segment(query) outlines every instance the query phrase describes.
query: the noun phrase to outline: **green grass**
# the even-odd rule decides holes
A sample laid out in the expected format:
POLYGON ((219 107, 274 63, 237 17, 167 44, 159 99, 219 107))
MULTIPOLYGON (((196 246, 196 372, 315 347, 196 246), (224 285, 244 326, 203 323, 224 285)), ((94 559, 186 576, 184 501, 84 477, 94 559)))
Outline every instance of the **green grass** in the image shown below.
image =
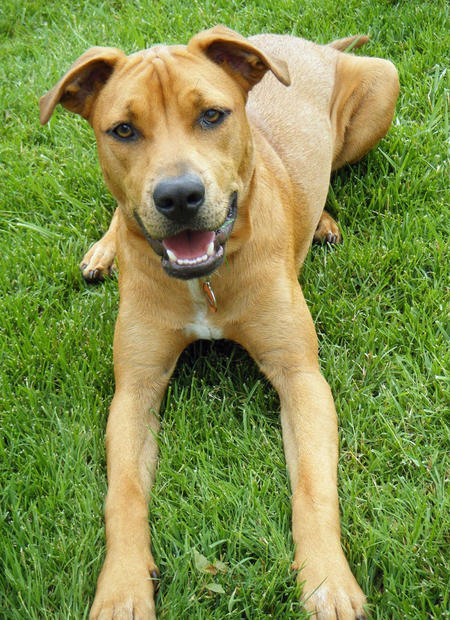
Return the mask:
MULTIPOLYGON (((291 33, 322 42, 352 34, 372 34, 364 53, 391 58, 400 70, 401 90, 395 121, 387 138, 359 164, 334 175, 327 205, 340 221, 345 243, 334 250, 313 248, 300 277, 319 333, 322 369, 335 395, 340 422, 341 455, 339 469, 343 541, 352 568, 374 607, 373 618, 441 618, 449 609, 445 559, 448 530, 448 495, 445 491, 448 406, 448 341, 446 334, 448 271, 448 170, 446 166, 449 24, 444 1, 319 0, 300 3, 291 0, 174 2, 78 0, 3 0, 0 15, 0 236, 0 409, 1 415, 0 518, 0 618, 87 618, 104 552, 102 505, 106 487, 103 437, 109 402, 114 391, 111 348, 117 305, 116 281, 88 288, 78 274, 77 261, 106 227, 115 205, 103 185, 90 129, 81 119, 58 111, 47 128, 39 126, 37 100, 88 45, 116 45, 129 52, 156 42, 184 42, 197 30, 222 22, 246 34, 268 31, 291 33)), ((161 458, 150 513, 154 555, 163 575, 157 610, 162 618, 303 618, 289 566, 292 556, 288 481, 282 452, 277 397, 241 348, 224 343, 197 343, 183 354, 165 400, 160 440, 161 458), (228 566, 214 577, 199 570, 194 551, 228 566), (212 582, 220 586, 217 593, 206 587, 212 582)))

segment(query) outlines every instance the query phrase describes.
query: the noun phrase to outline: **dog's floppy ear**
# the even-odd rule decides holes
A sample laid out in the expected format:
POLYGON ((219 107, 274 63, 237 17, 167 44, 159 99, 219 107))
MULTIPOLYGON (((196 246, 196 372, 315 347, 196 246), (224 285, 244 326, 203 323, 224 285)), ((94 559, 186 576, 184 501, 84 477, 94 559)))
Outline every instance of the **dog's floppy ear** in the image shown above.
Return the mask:
POLYGON ((55 107, 59 103, 69 110, 82 116, 88 118, 94 101, 99 92, 111 75, 118 62, 126 57, 124 53, 116 48, 102 47, 92 47, 78 58, 69 70, 53 88, 40 99, 40 120, 42 124, 47 123, 51 116, 55 107))
POLYGON ((247 93, 260 80, 269 69, 286 87, 290 84, 290 79, 287 65, 284 61, 267 54, 241 35, 223 26, 219 25, 195 35, 188 44, 187 49, 193 53, 202 53, 214 62, 222 66, 225 71, 240 83, 247 93))

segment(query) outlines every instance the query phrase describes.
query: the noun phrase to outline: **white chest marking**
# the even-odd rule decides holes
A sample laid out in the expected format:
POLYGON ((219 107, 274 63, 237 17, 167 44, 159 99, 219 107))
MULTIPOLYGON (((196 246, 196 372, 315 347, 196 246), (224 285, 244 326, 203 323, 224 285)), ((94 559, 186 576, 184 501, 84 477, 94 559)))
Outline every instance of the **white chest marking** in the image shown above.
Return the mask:
POLYGON ((223 338, 223 333, 221 329, 214 326, 211 321, 209 308, 204 294, 202 290, 200 280, 194 279, 187 282, 194 308, 194 314, 193 321, 189 323, 185 326, 184 331, 188 336, 194 336, 199 339, 213 340, 223 338))

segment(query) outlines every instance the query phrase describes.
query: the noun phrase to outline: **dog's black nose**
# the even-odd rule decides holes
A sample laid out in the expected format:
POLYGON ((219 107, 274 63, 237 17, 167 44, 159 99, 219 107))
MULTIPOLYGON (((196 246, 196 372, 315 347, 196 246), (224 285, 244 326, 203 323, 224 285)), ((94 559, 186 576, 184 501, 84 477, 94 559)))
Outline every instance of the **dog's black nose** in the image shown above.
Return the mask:
POLYGON ((157 210, 169 219, 176 221, 188 221, 196 214, 203 203, 205 198, 205 188, 200 178, 191 174, 186 174, 181 176, 168 178, 159 182, 154 189, 153 196, 154 202, 157 210))

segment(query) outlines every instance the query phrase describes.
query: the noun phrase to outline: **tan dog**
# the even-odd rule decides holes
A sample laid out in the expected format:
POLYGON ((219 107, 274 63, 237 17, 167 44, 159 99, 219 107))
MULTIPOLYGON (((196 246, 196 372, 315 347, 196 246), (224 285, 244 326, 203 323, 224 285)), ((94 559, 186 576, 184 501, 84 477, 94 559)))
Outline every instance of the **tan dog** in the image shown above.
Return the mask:
POLYGON ((90 618, 154 618, 153 583, 157 571, 150 549, 147 503, 157 461, 158 408, 178 357, 187 345, 198 338, 229 338, 245 346, 279 393, 284 447, 292 488, 292 525, 295 548, 294 568, 298 568, 306 608, 322 618, 362 618, 365 598, 348 566, 340 544, 337 486, 338 437, 336 415, 330 389, 319 372, 316 333, 296 276, 314 236, 336 240, 339 233, 334 221, 323 211, 331 170, 360 158, 384 136, 391 123, 398 91, 397 71, 389 61, 340 53, 350 45, 359 46, 368 38, 343 39, 324 47, 290 36, 262 35, 248 39, 220 26, 194 36, 187 46, 159 46, 128 56, 113 48, 92 48, 80 57, 55 87, 41 99, 41 123, 47 123, 57 103, 87 118, 95 130, 104 178, 119 205, 106 236, 92 248, 81 264, 85 277, 92 279, 109 272, 116 252, 120 268, 120 307, 114 342, 116 388, 107 427, 108 492, 106 502, 106 556, 90 618))

